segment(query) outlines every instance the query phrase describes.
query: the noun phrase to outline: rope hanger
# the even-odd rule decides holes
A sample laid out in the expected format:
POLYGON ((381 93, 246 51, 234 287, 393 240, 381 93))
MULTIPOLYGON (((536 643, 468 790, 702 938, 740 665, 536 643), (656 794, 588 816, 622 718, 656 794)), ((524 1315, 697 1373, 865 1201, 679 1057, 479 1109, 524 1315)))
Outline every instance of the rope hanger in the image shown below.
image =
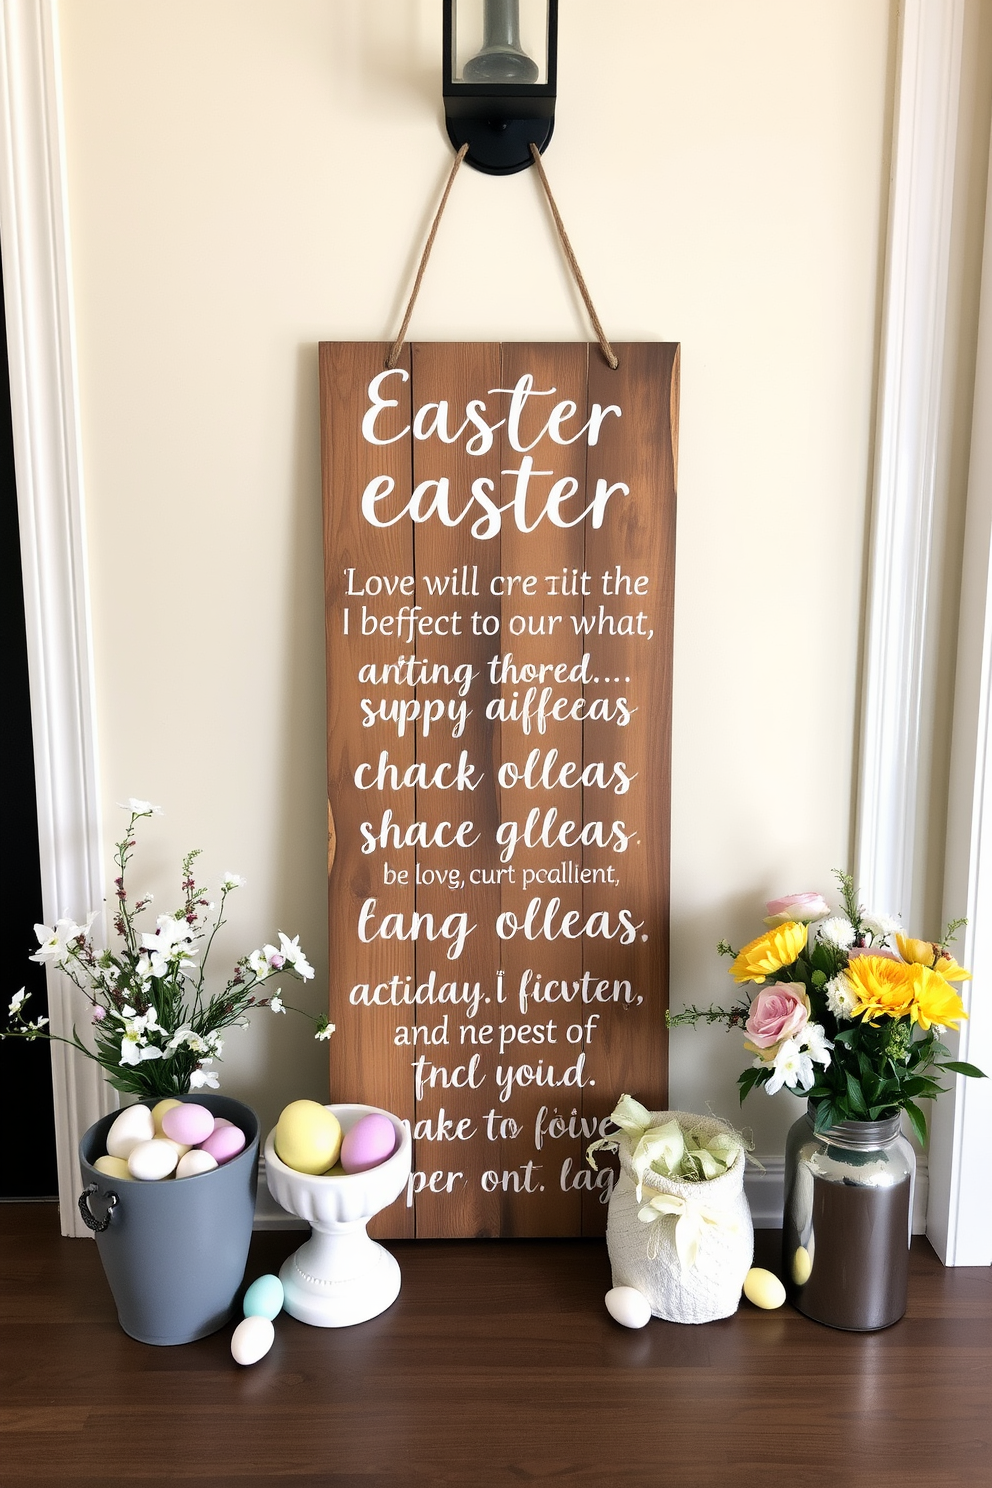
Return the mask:
MULTIPOLYGON (((563 252, 584 302, 597 337, 604 359, 612 370, 616 370, 619 364, 595 308, 566 231, 546 175, 537 145, 533 143, 529 147, 550 207, 563 252)), ((400 328, 385 363, 387 370, 396 366, 439 227, 455 178, 469 148, 468 144, 463 144, 455 157, 421 257, 415 280, 400 328)))

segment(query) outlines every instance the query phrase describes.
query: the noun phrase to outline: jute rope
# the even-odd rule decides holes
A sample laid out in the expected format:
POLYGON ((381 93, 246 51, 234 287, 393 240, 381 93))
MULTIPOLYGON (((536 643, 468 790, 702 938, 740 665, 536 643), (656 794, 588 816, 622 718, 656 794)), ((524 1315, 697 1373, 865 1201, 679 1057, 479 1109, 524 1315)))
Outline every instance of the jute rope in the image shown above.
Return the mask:
MULTIPOLYGON (((619 364, 597 313, 568 237, 548 181, 537 145, 532 143, 530 150, 551 210, 563 252, 587 309, 605 360, 612 370, 616 370, 619 364)), ((389 370, 396 366, 409 326, 414 308, 442 217, 457 173, 468 151, 468 144, 464 144, 459 150, 453 163, 423 251, 416 276, 399 331, 387 357, 385 365, 389 370)))

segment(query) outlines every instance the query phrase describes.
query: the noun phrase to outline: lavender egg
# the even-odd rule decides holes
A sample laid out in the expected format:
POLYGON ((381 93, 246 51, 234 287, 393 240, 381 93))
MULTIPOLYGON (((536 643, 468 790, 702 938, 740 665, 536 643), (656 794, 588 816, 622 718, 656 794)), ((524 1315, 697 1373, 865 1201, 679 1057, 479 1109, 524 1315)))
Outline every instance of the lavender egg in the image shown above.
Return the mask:
POLYGON ((359 1120, 344 1136, 341 1148, 340 1161, 345 1173, 356 1173, 375 1167, 388 1159, 393 1153, 397 1144, 396 1133, 391 1121, 385 1116, 378 1113, 370 1113, 359 1120))
POLYGON ((242 1151, 245 1145, 245 1134, 232 1124, 219 1129, 215 1127, 214 1131, 202 1142, 200 1150, 210 1155, 221 1165, 242 1151))
POLYGON ((163 1133, 174 1141, 190 1147, 199 1146, 214 1130, 214 1118, 211 1112, 205 1107, 196 1103, 187 1102, 178 1105, 166 1111, 161 1118, 163 1133))

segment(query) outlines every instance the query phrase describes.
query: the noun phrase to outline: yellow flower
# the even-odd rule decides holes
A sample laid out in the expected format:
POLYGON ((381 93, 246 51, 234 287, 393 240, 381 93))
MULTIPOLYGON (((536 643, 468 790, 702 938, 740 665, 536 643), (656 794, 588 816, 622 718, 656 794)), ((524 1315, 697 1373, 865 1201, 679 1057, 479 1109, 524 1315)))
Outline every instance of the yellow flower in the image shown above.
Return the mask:
POLYGON ((906 1017, 926 1030, 934 1023, 951 1027, 967 1016, 959 996, 945 980, 928 966, 918 962, 903 964, 883 957, 863 956, 850 959, 846 975, 858 999, 852 1014, 870 1022, 882 1015, 897 1019, 906 1017))
POLYGON ((957 963, 953 955, 941 953, 941 947, 937 944, 900 934, 895 937, 902 959, 908 963, 923 965, 935 971, 947 981, 971 980, 971 974, 957 963))
POLYGON ((940 948, 930 941, 914 938, 902 933, 897 933, 896 940, 900 954, 905 962, 912 964, 920 964, 932 969, 940 948))
POLYGON ((945 980, 950 982, 972 979, 972 974, 958 964, 951 954, 939 957, 933 969, 945 980))
POLYGON ((943 975, 923 969, 924 984, 918 989, 914 1018, 925 1031, 933 1024, 955 1027, 959 1021, 968 1017, 959 994, 948 984, 943 975))
POLYGON ((808 928, 805 924, 790 921, 771 929, 748 944, 740 951, 730 969, 731 974, 738 983, 750 982, 761 983, 768 976, 784 967, 793 963, 807 942, 808 928))

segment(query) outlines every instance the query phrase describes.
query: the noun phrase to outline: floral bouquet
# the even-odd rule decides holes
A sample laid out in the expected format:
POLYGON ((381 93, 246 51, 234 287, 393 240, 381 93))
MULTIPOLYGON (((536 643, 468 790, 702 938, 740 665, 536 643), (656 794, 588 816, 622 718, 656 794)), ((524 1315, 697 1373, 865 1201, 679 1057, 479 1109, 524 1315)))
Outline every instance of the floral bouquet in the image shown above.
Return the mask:
MULTIPOLYGON (((59 1040, 101 1064, 113 1089, 142 1098, 173 1095, 220 1084, 212 1065, 223 1051, 222 1031, 232 1025, 248 1027, 247 1012, 264 1007, 278 1014, 287 1009, 280 993, 257 997, 259 986, 278 974, 306 982, 315 975, 296 936, 292 941, 280 931, 278 948, 269 944, 239 959, 222 991, 209 994, 205 985, 207 961, 214 937, 223 924, 227 897, 246 882, 238 874, 226 873, 221 881, 219 909, 208 900, 194 879, 193 866, 199 850, 192 851, 183 859, 181 877, 182 907, 159 917, 153 931, 139 931, 136 920, 151 904, 150 894, 131 901, 125 880, 137 822, 161 811, 147 802, 131 799, 126 806, 131 815, 125 837, 116 844, 116 907, 113 926, 122 944, 117 950, 96 951, 90 932, 97 910, 82 925, 60 918, 54 927, 36 925, 40 949, 29 959, 64 970, 89 1001, 95 1049, 88 1048, 74 1027, 71 1040, 46 1031, 48 1018, 27 1021, 23 1008, 28 996, 23 989, 10 1000, 8 1026, 0 1031, 0 1037, 59 1040)), ((326 1017, 314 1018, 317 1039, 328 1039, 334 1029, 326 1017)))
POLYGON ((734 958, 730 973, 742 988, 760 988, 731 1007, 689 1008, 666 1017, 670 1027, 706 1021, 742 1028, 754 1063, 739 1076, 741 1101, 759 1084, 771 1095, 783 1088, 808 1097, 815 1107, 815 1129, 819 1132, 845 1121, 879 1121, 905 1111, 921 1144, 926 1141, 926 1119, 917 1101, 942 1094, 941 1071, 983 1079, 983 1072, 970 1064, 952 1060, 938 1035, 968 1017, 954 983, 971 978, 948 949, 965 920, 952 921, 936 943, 909 937, 895 919, 866 912, 858 903, 851 875, 838 872, 844 912, 835 915, 819 893, 791 894, 768 904, 767 931, 737 952, 723 941, 718 952, 734 958))

